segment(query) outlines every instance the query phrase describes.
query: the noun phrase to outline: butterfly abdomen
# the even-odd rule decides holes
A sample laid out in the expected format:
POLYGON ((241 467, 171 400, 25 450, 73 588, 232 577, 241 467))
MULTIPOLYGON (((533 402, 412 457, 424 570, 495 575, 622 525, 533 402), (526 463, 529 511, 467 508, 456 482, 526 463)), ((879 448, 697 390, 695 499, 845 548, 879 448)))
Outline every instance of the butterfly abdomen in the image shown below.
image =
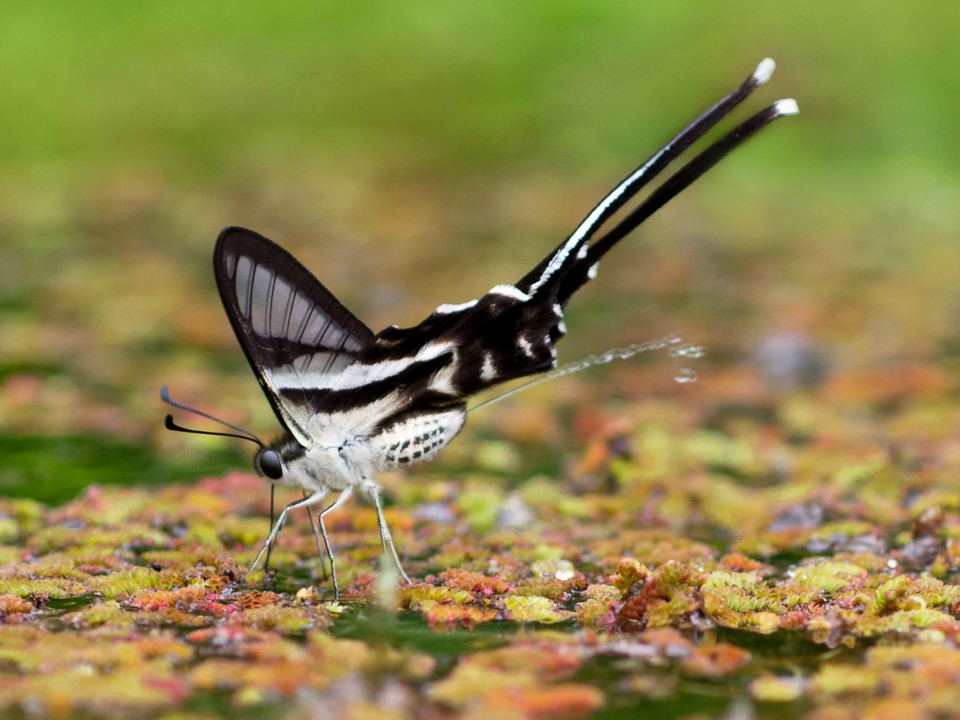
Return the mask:
POLYGON ((381 469, 390 469, 423 462, 431 459, 457 435, 462 428, 466 417, 465 404, 461 403, 456 405, 442 408, 409 412, 388 421, 383 429, 373 436, 371 442, 375 447, 381 463, 381 469))

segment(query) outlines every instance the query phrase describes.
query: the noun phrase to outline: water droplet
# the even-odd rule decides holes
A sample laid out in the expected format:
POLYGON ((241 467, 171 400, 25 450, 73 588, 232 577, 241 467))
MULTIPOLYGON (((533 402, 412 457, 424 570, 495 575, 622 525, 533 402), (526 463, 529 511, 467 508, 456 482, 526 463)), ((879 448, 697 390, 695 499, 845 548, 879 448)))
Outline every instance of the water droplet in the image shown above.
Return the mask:
POLYGON ((671 357, 680 357, 694 359, 702 358, 706 353, 705 349, 701 346, 691 344, 687 344, 670 350, 667 354, 671 357))
POLYGON ((682 384, 696 382, 698 378, 696 371, 689 368, 683 368, 675 375, 674 380, 677 382, 682 384))

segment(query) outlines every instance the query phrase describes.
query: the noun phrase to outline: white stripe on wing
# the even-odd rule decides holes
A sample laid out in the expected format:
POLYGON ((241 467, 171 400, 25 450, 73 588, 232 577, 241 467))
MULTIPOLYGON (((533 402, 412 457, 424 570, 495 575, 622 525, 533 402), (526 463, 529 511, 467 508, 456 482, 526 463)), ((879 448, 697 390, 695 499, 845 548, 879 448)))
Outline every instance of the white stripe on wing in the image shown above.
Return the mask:
POLYGON ((311 355, 304 366, 304 355, 297 359, 295 363, 268 370, 271 384, 279 390, 294 390, 298 389, 317 390, 329 389, 334 390, 344 390, 357 388, 394 377, 415 364, 431 361, 452 350, 454 346, 449 342, 438 343, 434 342, 425 345, 414 356, 365 364, 354 362, 345 367, 338 372, 329 367, 326 372, 314 370, 317 366, 329 359, 329 353, 319 352, 311 355), (301 366, 306 370, 297 370, 301 366))

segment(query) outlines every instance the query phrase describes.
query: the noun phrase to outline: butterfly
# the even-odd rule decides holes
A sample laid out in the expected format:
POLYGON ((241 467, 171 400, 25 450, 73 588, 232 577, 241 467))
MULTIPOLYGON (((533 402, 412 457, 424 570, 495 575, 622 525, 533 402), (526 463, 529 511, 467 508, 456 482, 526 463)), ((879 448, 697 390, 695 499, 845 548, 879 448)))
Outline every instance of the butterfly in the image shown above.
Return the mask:
MULTIPOLYGON (((378 473, 430 461, 461 431, 467 416, 467 399, 501 383, 549 371, 557 366, 556 342, 566 333, 563 310, 573 294, 596 275, 599 261, 613 246, 745 140, 776 119, 799 112, 794 100, 781 100, 750 117, 685 164, 603 234, 599 233, 611 217, 680 155, 772 75, 774 62, 765 58, 745 81, 717 102, 612 189, 562 243, 515 283, 497 285, 480 298, 457 304, 443 304, 419 324, 405 329, 394 325, 376 333, 349 311, 315 276, 283 248, 254 231, 238 227, 225 228, 216 242, 213 260, 216 281, 228 318, 255 374, 285 433, 278 441, 266 446, 242 428, 230 427, 261 444, 253 465, 266 479, 301 489, 304 497, 284 506, 252 565, 251 572, 272 547, 288 514, 299 507, 314 508, 332 493, 337 498, 318 513, 319 531, 329 557, 335 593, 339 594, 333 553, 324 520, 356 492, 375 505, 383 550, 391 556, 401 577, 407 581, 383 513, 378 473)), ((179 408, 192 409, 171 400, 164 387, 164 399, 179 408)), ((168 415, 167 427, 180 429, 168 415)))

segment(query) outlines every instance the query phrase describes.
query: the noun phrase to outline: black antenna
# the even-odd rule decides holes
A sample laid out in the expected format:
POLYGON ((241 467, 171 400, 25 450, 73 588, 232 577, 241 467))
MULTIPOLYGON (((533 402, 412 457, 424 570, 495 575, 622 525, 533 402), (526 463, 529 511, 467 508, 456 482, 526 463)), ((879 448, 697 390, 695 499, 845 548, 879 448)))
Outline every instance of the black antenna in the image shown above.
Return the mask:
POLYGON ((256 443, 260 448, 265 448, 263 442, 252 432, 199 410, 175 401, 170 397, 167 386, 163 385, 160 391, 160 397, 163 402, 177 408, 211 420, 237 431, 240 434, 206 431, 188 428, 175 424, 172 415, 167 415, 164 422, 165 429, 186 433, 230 437, 247 440, 256 443))

